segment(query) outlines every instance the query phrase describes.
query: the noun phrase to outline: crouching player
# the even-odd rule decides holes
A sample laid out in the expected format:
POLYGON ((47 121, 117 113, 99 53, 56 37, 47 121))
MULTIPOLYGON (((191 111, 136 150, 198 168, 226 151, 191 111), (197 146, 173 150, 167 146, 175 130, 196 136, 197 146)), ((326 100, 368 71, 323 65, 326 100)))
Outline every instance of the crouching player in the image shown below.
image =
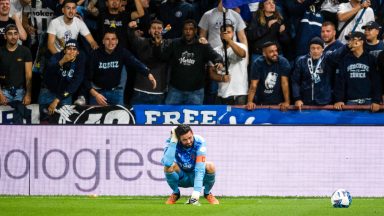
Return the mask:
POLYGON ((167 145, 164 151, 164 155, 162 159, 166 179, 173 192, 165 203, 168 204, 175 204, 180 197, 180 192, 179 187, 193 187, 193 191, 191 196, 185 204, 199 205, 199 199, 202 186, 204 186, 204 196, 210 204, 219 204, 219 201, 214 197, 210 191, 214 184, 215 180, 215 168, 213 162, 206 162, 206 144, 204 139, 198 135, 194 135, 190 127, 182 124, 172 129, 171 133, 171 137, 166 140, 167 145))

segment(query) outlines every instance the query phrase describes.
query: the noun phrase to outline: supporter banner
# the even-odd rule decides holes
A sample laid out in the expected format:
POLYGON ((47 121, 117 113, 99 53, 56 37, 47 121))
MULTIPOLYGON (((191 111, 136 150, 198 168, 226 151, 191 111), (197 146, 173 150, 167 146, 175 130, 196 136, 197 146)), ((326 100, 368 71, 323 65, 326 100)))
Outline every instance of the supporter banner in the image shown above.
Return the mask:
MULTIPOLYGON (((12 124, 15 116, 20 114, 13 108, 9 106, 0 106, 0 124, 12 124)), ((32 104, 25 107, 29 110, 30 110, 30 112, 27 119, 22 119, 22 122, 17 123, 19 124, 23 124, 21 123, 28 124, 38 124, 40 123, 39 118, 39 105, 37 104, 32 104)))
POLYGON ((58 109, 53 116, 49 119, 49 123, 56 124, 135 124, 135 119, 133 114, 126 107, 118 105, 101 107, 97 106, 91 107, 87 106, 65 105, 58 109))
MULTIPOLYGON (((318 110, 325 107, 314 107, 300 111, 293 109, 283 112, 277 109, 265 108, 261 108, 251 111, 242 108, 220 105, 181 106, 161 105, 135 105, 131 110, 122 106, 90 107, 86 107, 71 105, 67 105, 58 109, 53 116, 42 122, 44 124, 126 124, 152 125, 175 124, 180 123, 210 125, 245 125, 276 124, 299 124, 360 125, 384 125, 384 112, 372 113, 363 109, 357 111, 353 110, 345 110, 341 111, 329 110, 318 110)), ((0 106, 0 124, 12 124, 14 117, 14 109, 8 106, 0 106)), ((25 124, 39 124, 39 106, 35 104, 26 107, 31 111, 30 117, 21 121, 25 124)), ((21 122, 16 124, 22 124, 21 122)))
POLYGON ((251 111, 241 108, 237 108, 229 106, 170 106, 164 105, 160 106, 152 105, 134 105, 136 124, 175 124, 179 123, 194 124, 214 124, 233 125, 237 124, 241 125, 260 124, 326 124, 337 125, 354 124, 371 125, 384 124, 384 112, 374 113, 362 110, 358 111, 348 110, 339 111, 329 110, 290 110, 286 112, 282 112, 277 109, 258 109, 251 111))
MULTIPOLYGON (((260 126, 256 127, 244 126, 193 126, 194 133, 203 136, 207 143, 207 160, 216 163, 216 182, 212 191, 215 195, 238 196, 329 196, 336 188, 347 188, 353 196, 382 197, 384 193, 384 162, 383 127, 373 126, 260 126)), ((35 126, 11 126, 1 125, 0 130, 0 194, 51 195, 87 195, 91 194, 106 195, 169 195, 171 190, 164 179, 163 167, 160 162, 162 157, 165 140, 170 134, 171 126, 35 126)), ((182 195, 190 195, 192 188, 181 190, 182 195)))

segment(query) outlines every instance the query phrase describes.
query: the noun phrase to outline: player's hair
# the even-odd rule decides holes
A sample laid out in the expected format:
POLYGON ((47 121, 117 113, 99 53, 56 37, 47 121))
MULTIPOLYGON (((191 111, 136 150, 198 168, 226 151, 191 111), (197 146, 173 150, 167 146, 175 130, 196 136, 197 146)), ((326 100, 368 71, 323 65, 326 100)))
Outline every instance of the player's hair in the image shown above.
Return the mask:
POLYGON ((180 137, 181 136, 189 132, 190 131, 192 131, 191 127, 189 125, 181 124, 180 125, 179 124, 175 130, 176 135, 179 140, 180 137))

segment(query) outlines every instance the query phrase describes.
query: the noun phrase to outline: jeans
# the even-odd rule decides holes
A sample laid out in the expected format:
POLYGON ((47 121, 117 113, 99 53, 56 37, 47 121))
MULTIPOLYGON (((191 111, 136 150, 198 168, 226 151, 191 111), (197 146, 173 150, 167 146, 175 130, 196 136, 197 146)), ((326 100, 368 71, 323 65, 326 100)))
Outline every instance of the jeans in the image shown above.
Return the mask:
MULTIPOLYGON (((38 102, 39 100, 40 119, 40 120, 44 120, 48 119, 48 109, 49 105, 53 102, 55 98, 57 98, 56 94, 45 88, 42 88, 40 91, 39 97, 38 102)), ((57 108, 59 108, 63 105, 71 105, 72 103, 72 95, 61 100, 58 105, 57 108)))
POLYGON ((23 101, 23 98, 25 94, 25 90, 23 88, 19 88, 11 87, 12 88, 8 88, 2 89, 2 91, 4 95, 7 99, 8 102, 17 101, 23 101))
POLYGON ((165 102, 165 104, 170 105, 201 105, 203 104, 204 96, 204 88, 199 89, 194 91, 181 91, 170 86, 169 89, 165 102))
POLYGON ((138 91, 135 90, 133 96, 131 100, 131 105, 146 104, 163 104, 164 102, 164 94, 149 94, 144 92, 138 91))
MULTIPOLYGON (((124 91, 122 87, 118 87, 116 88, 111 90, 97 89, 97 93, 98 92, 104 96, 107 100, 108 105, 120 105, 124 106, 124 100, 123 95, 124 97, 124 91)), ((95 98, 96 97, 90 96, 90 101, 89 99, 90 105, 98 105, 95 98)))
MULTIPOLYGON (((57 98, 56 94, 53 93, 49 90, 45 88, 42 88, 40 91, 39 100, 39 104, 40 106, 44 106, 48 107, 53 101, 56 97, 57 98)), ((63 99, 59 102, 59 105, 71 105, 72 103, 72 97, 70 96, 63 99)))

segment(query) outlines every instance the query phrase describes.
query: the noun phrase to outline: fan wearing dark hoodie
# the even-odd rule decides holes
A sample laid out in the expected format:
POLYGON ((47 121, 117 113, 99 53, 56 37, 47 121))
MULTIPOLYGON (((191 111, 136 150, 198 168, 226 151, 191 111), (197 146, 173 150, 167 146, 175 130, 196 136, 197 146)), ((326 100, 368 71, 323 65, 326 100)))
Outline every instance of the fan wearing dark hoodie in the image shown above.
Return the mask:
POLYGON ((138 72, 147 77, 154 90, 156 87, 156 80, 150 72, 149 68, 138 60, 126 49, 118 45, 117 33, 112 30, 107 30, 104 35, 103 40, 103 47, 93 52, 91 57, 89 70, 87 72, 87 77, 84 82, 86 90, 91 94, 90 101, 90 105, 99 105, 103 106, 110 105, 124 105, 124 95, 123 86, 120 86, 120 82, 123 65, 127 68, 127 72, 133 72, 133 70, 128 70, 133 67, 138 72))
POLYGON ((71 39, 66 42, 64 50, 60 52, 55 54, 50 58, 44 78, 44 85, 40 92, 39 103, 42 109, 47 108, 47 112, 52 115, 58 105, 67 105, 72 104, 72 94, 76 92, 83 80, 85 71, 85 59, 83 55, 81 55, 78 49, 78 45, 76 39, 71 39))

